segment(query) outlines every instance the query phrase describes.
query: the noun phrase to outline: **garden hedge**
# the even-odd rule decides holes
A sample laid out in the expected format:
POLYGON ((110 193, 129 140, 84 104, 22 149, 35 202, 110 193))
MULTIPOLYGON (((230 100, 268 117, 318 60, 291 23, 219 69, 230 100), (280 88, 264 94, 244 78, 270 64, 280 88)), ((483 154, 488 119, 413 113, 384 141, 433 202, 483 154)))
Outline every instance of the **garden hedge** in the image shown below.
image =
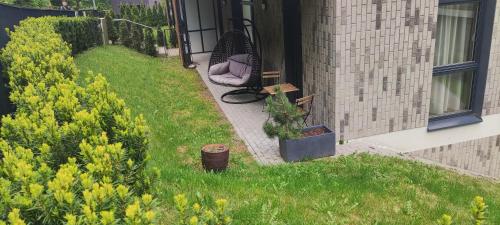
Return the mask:
POLYGON ((94 17, 44 17, 39 20, 43 20, 51 26, 52 26, 55 31, 61 35, 63 40, 69 44, 73 54, 77 54, 86 50, 92 47, 102 44, 102 40, 99 25, 100 22, 98 18, 94 17))
POLYGON ((0 58, 11 89, 10 98, 17 108, 15 114, 3 117, 0 131, 0 224, 150 224, 155 222, 154 199, 148 192, 152 178, 146 171, 148 141, 147 137, 148 129, 142 116, 133 117, 123 101, 112 91, 104 77, 99 75, 87 81, 85 85, 77 85, 76 80, 79 72, 74 63, 69 45, 62 40, 67 40, 80 51, 88 47, 95 40, 92 33, 81 41, 76 40, 75 35, 86 29, 90 29, 90 19, 45 17, 24 20, 15 28, 15 32, 9 32, 11 40, 0 54, 0 58), (68 24, 80 24, 75 28, 69 28, 68 24))
POLYGON ((120 6, 121 18, 131 20, 135 22, 147 25, 147 26, 158 27, 167 26, 167 17, 165 13, 165 8, 160 4, 155 4, 152 6, 147 6, 143 4, 135 5, 137 4, 121 4, 120 6))

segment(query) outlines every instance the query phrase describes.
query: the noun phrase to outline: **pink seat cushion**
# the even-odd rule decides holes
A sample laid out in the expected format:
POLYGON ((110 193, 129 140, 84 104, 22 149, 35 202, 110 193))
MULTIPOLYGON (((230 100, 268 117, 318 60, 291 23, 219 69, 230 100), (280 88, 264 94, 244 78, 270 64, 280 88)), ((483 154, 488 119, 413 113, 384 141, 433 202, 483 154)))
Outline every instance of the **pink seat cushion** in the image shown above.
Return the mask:
POLYGON ((229 62, 229 72, 235 76, 242 78, 245 74, 250 74, 251 70, 251 66, 247 65, 247 64, 231 60, 229 62))
POLYGON ((243 86, 247 83, 250 78, 252 70, 251 61, 252 63, 251 57, 247 54, 240 54, 229 57, 227 62, 223 63, 216 64, 210 67, 209 72, 209 79, 214 82, 219 84, 233 86, 243 86))
POLYGON ((216 64, 210 67, 209 71, 209 75, 219 75, 224 74, 229 72, 229 62, 226 62, 222 63, 216 64))
POLYGON ((228 58, 228 60, 235 61, 242 63, 244 63, 251 66, 252 58, 249 54, 236 54, 238 55, 233 55, 228 58))
POLYGON ((250 74, 246 75, 241 78, 233 75, 234 74, 228 73, 226 74, 209 76, 209 79, 216 83, 225 85, 236 86, 241 86, 245 84, 249 79, 250 78, 250 74))

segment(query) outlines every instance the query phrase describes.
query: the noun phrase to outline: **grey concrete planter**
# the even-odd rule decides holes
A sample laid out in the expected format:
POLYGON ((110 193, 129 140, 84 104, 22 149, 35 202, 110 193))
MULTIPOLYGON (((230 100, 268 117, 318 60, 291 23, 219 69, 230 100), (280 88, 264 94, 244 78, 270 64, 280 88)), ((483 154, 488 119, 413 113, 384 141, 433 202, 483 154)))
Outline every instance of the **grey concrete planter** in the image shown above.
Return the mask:
POLYGON ((331 156, 335 155, 335 133, 325 126, 321 125, 319 126, 315 126, 304 129, 306 131, 318 128, 323 128, 327 131, 323 134, 299 139, 287 140, 280 140, 279 142, 280 154, 283 159, 288 162, 292 162, 308 160, 331 156))

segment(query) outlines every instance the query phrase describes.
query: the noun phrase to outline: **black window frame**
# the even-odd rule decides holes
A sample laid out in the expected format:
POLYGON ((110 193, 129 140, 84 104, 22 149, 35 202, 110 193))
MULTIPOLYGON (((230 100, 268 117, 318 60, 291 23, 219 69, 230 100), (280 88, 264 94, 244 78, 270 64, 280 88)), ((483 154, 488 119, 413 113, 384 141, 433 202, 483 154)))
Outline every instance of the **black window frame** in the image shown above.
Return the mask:
POLYGON ((482 114, 484 99, 488 68, 491 44, 495 11, 496 7, 496 0, 439 0, 439 6, 464 3, 479 3, 477 20, 476 25, 476 34, 474 44, 474 56, 473 61, 456 64, 433 67, 433 72, 432 77, 439 76, 454 72, 474 70, 470 101, 470 109, 465 112, 461 112, 429 118, 428 131, 433 131, 482 122, 482 114))

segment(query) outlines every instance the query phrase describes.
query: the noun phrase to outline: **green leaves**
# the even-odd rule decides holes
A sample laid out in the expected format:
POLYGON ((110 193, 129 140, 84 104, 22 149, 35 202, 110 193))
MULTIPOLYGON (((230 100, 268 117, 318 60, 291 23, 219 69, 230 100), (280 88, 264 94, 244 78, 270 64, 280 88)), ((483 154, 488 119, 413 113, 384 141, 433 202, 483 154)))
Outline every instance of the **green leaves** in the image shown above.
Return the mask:
POLYGON ((438 225, 452 225, 453 221, 452 223, 452 217, 446 214, 445 214, 437 221, 438 225))
POLYGON ((157 52, 155 45, 155 41, 151 30, 150 29, 146 29, 145 32, 145 37, 144 42, 145 44, 144 49, 144 53, 151 56, 156 56, 157 52))
POLYGON ((142 4, 141 5, 129 4, 123 4, 120 6, 120 10, 122 18, 126 19, 149 26, 154 27, 164 26, 167 25, 167 21, 164 8, 161 4, 156 4, 151 7, 146 6, 142 4))
MULTIPOLYGON (((472 224, 475 225, 481 225, 486 224, 486 212, 487 206, 485 202, 483 197, 477 196, 476 196, 472 202, 471 204, 472 224)), ((438 225, 450 225, 454 224, 451 216, 446 214, 444 214, 437 222, 438 225)))
POLYGON ((147 127, 142 117, 133 118, 122 100, 111 91, 105 78, 100 74, 87 81, 86 85, 80 87, 75 81, 79 73, 74 64, 70 49, 64 40, 74 41, 72 50, 83 51, 97 41, 92 32, 92 20, 48 17, 33 19, 26 19, 11 35, 11 40, 2 53, 0 58, 6 69, 11 90, 11 99, 17 108, 15 114, 3 117, 0 132, 0 148, 2 157, 0 163, 0 196, 13 196, 0 199, 0 224, 4 221, 20 224, 111 224, 128 222, 132 224, 149 224, 154 222, 154 202, 151 197, 141 198, 149 189, 151 180, 145 171, 148 146, 147 135, 147 127), (138 205, 140 208, 133 218, 126 218, 126 209, 138 205), (79 37, 79 31, 90 36, 79 37), (64 32, 62 36, 55 32, 64 32))
POLYGON ((303 123, 302 122, 303 119, 302 114, 297 107, 297 106, 289 102, 288 98, 286 96, 282 91, 278 89, 275 96, 271 96, 266 99, 266 106, 265 110, 269 113, 272 120, 265 123, 263 128, 266 134, 270 137, 277 137, 281 140, 294 139, 298 138, 302 136, 303 123))
POLYGON ((473 218, 474 220, 474 225, 481 225, 485 223, 486 219, 486 212, 487 206, 483 198, 479 196, 475 196, 474 201, 473 200, 471 209, 473 218))
POLYGON ((111 39, 112 43, 116 43, 119 37, 118 35, 118 31, 117 27, 113 21, 113 20, 115 17, 115 16, 112 9, 111 11, 106 13, 105 18, 106 23, 108 30, 108 36, 110 41, 111 39))
POLYGON ((232 223, 233 219, 229 216, 228 203, 227 199, 219 199, 215 200, 210 196, 203 196, 198 192, 196 195, 196 200, 191 203, 185 194, 177 194, 174 198, 175 207, 178 213, 177 224, 182 225, 228 225, 232 223))
POLYGON ((119 39, 121 42, 121 44, 127 47, 131 47, 131 41, 129 33, 130 33, 127 23, 128 22, 122 21, 120 21, 119 24, 119 39))
MULTIPOLYGON (((99 19, 94 17, 60 17, 62 18, 52 19, 52 21, 55 31, 61 35, 64 41, 71 45, 72 53, 75 54, 82 52, 92 47, 102 44, 100 33, 99 24, 99 19)), ((55 18, 53 17, 47 17, 50 18, 55 18)))
POLYGON ((131 24, 130 35, 131 42, 131 46, 129 46, 139 52, 142 52, 142 47, 143 37, 143 28, 138 25, 134 24, 131 24))

